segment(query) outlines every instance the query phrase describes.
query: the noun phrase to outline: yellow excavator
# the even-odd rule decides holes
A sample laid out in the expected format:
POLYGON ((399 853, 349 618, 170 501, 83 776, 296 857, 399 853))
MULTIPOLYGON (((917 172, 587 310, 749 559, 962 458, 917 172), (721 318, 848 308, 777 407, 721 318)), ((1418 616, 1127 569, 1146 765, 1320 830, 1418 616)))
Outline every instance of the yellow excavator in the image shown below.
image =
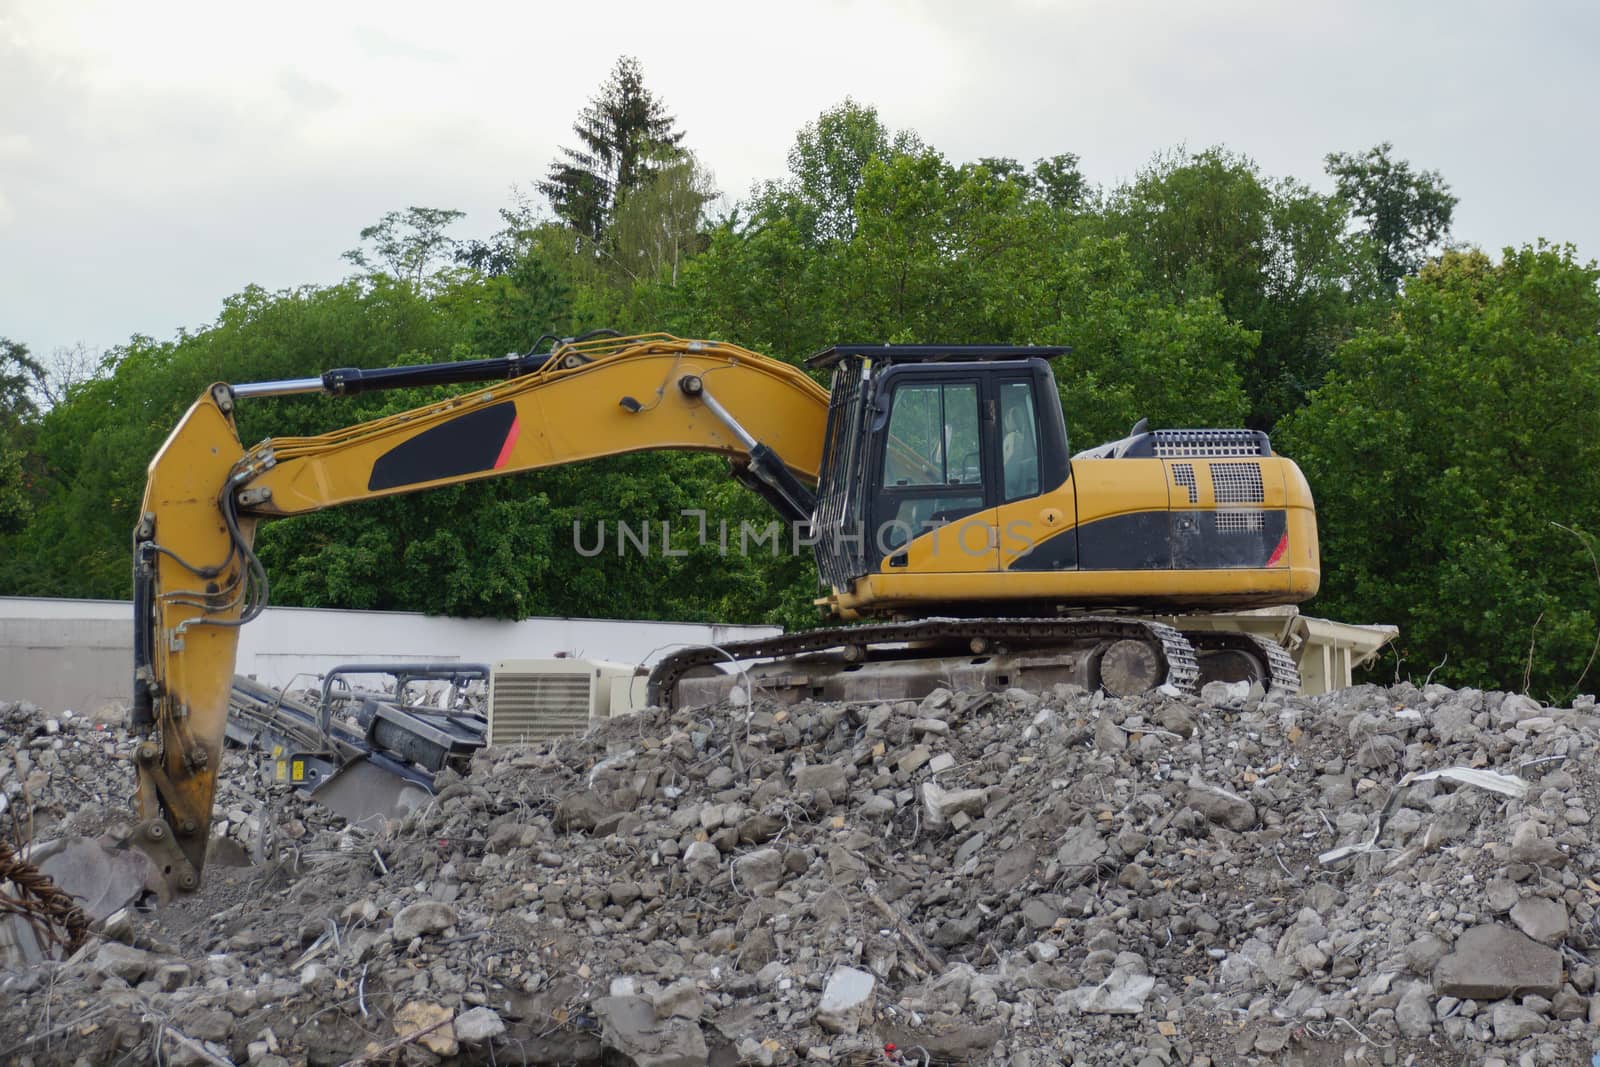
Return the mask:
POLYGON ((1149 430, 1142 421, 1126 438, 1073 454, 1050 362, 1067 348, 976 345, 837 345, 809 359, 810 370, 832 374, 826 390, 804 369, 733 345, 658 335, 572 338, 528 355, 420 366, 331 370, 318 378, 213 386, 190 408, 152 461, 134 542, 135 673, 132 724, 141 737, 136 753, 139 843, 177 889, 199 886, 234 673, 239 629, 263 610, 269 582, 252 546, 256 523, 357 501, 649 449, 699 450, 726 456, 733 476, 768 500, 816 555, 823 612, 842 620, 873 620, 667 656, 649 678, 651 699, 670 706, 727 682, 719 661, 756 662, 755 685, 804 697, 915 696, 950 682, 1039 689, 1065 680, 1121 696, 1158 688, 1184 693, 1213 678, 1294 691, 1299 677, 1281 645, 1242 633, 1181 625, 1186 613, 1297 604, 1316 594, 1320 577, 1313 499, 1299 468, 1273 452, 1265 434, 1242 429, 1149 430), (244 448, 234 427, 234 405, 264 397, 318 392, 336 398, 373 390, 471 382, 482 386, 433 404, 314 437, 278 437, 244 448))

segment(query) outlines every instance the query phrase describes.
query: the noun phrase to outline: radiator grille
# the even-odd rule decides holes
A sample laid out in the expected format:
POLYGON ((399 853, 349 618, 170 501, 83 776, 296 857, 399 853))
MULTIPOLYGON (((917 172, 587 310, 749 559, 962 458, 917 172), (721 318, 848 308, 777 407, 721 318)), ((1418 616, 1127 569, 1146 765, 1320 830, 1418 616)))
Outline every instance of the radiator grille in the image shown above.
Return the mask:
POLYGON ((1188 503, 1193 504, 1198 503, 1198 487, 1193 465, 1185 463, 1171 465, 1174 484, 1186 489, 1188 493, 1188 503))
POLYGON ((583 733, 588 728, 592 703, 592 670, 579 673, 495 674, 491 688, 490 727, 489 743, 499 745, 541 740, 583 733))
POLYGON ((1260 533, 1264 528, 1264 513, 1257 510, 1239 510, 1235 511, 1219 511, 1215 513, 1216 530, 1219 534, 1234 533, 1260 533))
POLYGON ((1159 430, 1152 433, 1154 455, 1158 458, 1197 457, 1259 456, 1271 454, 1265 434, 1248 430, 1192 429, 1188 430, 1159 430))
POLYGON ((1210 467, 1215 503, 1220 504, 1264 503, 1263 485, 1260 465, 1256 463, 1212 463, 1210 467))

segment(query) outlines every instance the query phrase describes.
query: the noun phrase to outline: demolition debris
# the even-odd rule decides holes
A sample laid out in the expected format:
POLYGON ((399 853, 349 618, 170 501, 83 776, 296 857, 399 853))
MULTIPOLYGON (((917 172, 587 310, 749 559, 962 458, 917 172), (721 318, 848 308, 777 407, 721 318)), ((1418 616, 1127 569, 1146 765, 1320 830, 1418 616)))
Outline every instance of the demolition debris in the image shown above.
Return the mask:
MULTIPOLYGON (((229 753, 218 800, 217 838, 201 892, 149 911, 134 903, 99 917, 96 936, 69 957, 14 933, 0 981, 0 1061, 38 1065, 159 1060, 169 1064, 566 1063, 685 1067, 707 1064, 1280 1064, 1586 1064, 1600 1044, 1596 753, 1600 724, 1591 701, 1556 709, 1520 695, 1405 685, 1286 699, 1216 682, 1195 697, 1110 698, 1063 686, 1048 694, 936 692, 920 701, 653 710, 600 723, 584 737, 479 751, 468 773, 440 772, 431 803, 379 829, 350 824, 258 776, 244 754, 229 753)), ((129 738, 114 728, 24 705, 0 705, 6 736, 0 771, 6 832, 35 843, 105 832, 127 816, 129 738)))

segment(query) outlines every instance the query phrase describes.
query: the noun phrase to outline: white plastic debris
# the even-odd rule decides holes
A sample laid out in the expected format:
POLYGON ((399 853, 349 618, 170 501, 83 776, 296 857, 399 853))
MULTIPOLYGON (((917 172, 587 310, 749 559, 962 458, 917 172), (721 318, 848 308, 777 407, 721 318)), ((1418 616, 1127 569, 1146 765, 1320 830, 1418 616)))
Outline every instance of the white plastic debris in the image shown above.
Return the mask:
POLYGON ((1377 849, 1377 841, 1389 817, 1398 806, 1405 789, 1415 782, 1443 779, 1482 789, 1515 799, 1525 798, 1530 784, 1522 778, 1493 771, 1466 767, 1451 767, 1423 773, 1409 772, 1396 783, 1384 807, 1378 814, 1371 832, 1365 841, 1341 847, 1319 854, 1318 859, 1323 865, 1336 863, 1362 853, 1377 849))

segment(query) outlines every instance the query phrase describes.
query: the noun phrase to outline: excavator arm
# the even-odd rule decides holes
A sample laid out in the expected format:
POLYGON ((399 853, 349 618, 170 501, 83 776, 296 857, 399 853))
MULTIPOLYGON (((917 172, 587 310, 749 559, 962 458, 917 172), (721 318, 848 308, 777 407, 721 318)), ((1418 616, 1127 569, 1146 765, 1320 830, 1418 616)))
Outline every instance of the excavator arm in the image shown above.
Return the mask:
POLYGON ((295 515, 352 502, 625 453, 664 449, 716 452, 730 458, 735 474, 795 522, 810 519, 828 411, 828 393, 798 368, 731 345, 652 335, 560 344, 546 354, 415 367, 331 371, 319 378, 210 388, 189 410, 152 461, 134 542, 135 672, 132 723, 142 737, 136 754, 138 842, 177 889, 194 890, 203 868, 240 628, 266 604, 267 578, 253 550, 255 526, 262 519, 295 515), (337 396, 371 390, 469 381, 493 384, 416 409, 313 437, 272 438, 245 450, 232 420, 235 402, 253 397, 315 392, 337 396))

